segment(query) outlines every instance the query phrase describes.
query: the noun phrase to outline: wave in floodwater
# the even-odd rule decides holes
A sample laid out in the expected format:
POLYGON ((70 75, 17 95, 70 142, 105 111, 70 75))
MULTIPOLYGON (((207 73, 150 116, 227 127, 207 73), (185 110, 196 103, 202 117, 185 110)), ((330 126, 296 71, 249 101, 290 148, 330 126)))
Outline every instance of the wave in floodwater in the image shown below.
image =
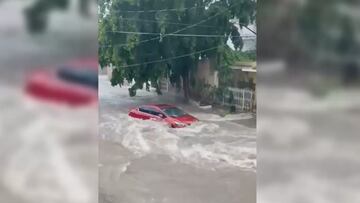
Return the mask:
POLYGON ((96 132, 97 116, 96 109, 85 108, 76 110, 56 105, 50 105, 32 100, 24 96, 20 89, 10 88, 2 88, 1 90, 4 94, 0 98, 0 160, 1 166, 0 173, 0 186, 10 192, 8 202, 13 202, 11 196, 22 199, 27 202, 45 202, 82 203, 95 202, 96 196, 89 185, 96 185, 96 176, 92 177, 90 173, 96 173, 96 162, 90 163, 92 159, 96 161, 96 132))
POLYGON ((238 120, 251 119, 253 118, 252 114, 248 113, 234 114, 227 115, 226 117, 219 116, 219 115, 204 113, 198 113, 197 116, 197 118, 203 121, 231 121, 238 120))
MULTIPOLYGON (((131 118, 126 114, 122 113, 117 115, 103 114, 99 125, 101 138, 118 143, 132 152, 135 156, 140 157, 152 154, 167 155, 173 160, 199 167, 214 169, 228 167, 238 167, 247 170, 255 171, 256 167, 256 130, 235 124, 229 125, 225 127, 219 122, 215 123, 204 121, 199 122, 189 127, 177 129, 170 128, 164 123, 152 121, 145 121, 131 118)), ((208 118, 216 118, 216 121, 222 121, 214 115, 209 115, 208 118)))

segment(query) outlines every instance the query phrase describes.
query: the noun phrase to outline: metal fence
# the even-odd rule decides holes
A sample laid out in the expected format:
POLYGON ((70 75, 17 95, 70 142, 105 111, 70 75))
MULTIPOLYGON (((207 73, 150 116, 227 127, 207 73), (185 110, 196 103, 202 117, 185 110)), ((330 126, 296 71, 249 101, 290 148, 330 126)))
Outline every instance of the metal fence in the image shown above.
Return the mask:
MULTIPOLYGON (((250 111, 255 109, 256 107, 256 97, 255 93, 252 89, 246 88, 239 88, 229 87, 219 95, 215 95, 212 97, 213 101, 221 105, 228 106, 232 106, 232 105, 236 106, 237 109, 245 111, 250 111)), ((174 89, 170 88, 170 83, 167 77, 160 80, 160 86, 161 90, 163 93, 172 92, 173 90, 174 89)))
POLYGON ((255 95, 253 90, 249 89, 229 88, 228 88, 226 92, 225 90, 221 98, 218 98, 221 100, 219 102, 223 105, 229 106, 234 105, 239 109, 244 110, 252 110, 254 106, 255 102, 255 95))

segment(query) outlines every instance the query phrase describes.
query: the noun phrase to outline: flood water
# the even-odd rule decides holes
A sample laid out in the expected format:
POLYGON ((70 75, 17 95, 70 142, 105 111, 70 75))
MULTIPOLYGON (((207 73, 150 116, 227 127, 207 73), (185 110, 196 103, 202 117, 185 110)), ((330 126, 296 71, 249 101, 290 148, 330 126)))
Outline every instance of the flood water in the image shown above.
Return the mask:
POLYGON ((100 102, 99 135, 101 139, 99 149, 100 163, 99 167, 100 175, 100 202, 255 202, 256 186, 255 180, 256 162, 256 130, 254 126, 247 126, 241 123, 249 120, 256 122, 251 114, 240 114, 223 118, 208 111, 202 111, 196 107, 180 103, 173 96, 157 96, 154 92, 138 91, 137 96, 132 98, 128 96, 127 87, 112 87, 106 76, 100 76, 99 92, 100 102), (180 129, 173 129, 162 123, 151 121, 144 121, 131 118, 127 115, 128 110, 139 105, 150 103, 169 103, 177 105, 201 120, 200 122, 188 127, 180 129))
POLYGON ((9 87, 1 87, 2 95, 0 99, 0 129, 1 151, 0 162, 2 166, 0 170, 0 198, 1 202, 17 203, 22 202, 46 202, 81 203, 96 202, 97 192, 97 140, 97 109, 90 107, 75 109, 55 104, 49 104, 38 101, 24 95, 21 88, 9 87))

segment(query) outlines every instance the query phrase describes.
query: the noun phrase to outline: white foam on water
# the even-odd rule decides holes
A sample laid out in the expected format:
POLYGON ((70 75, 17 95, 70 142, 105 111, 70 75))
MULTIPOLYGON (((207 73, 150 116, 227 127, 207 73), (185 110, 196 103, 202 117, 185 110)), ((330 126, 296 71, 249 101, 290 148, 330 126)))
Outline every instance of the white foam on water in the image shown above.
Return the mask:
POLYGON ((232 121, 239 120, 250 119, 254 117, 251 113, 246 113, 234 114, 230 114, 222 117, 222 116, 217 115, 213 114, 197 113, 196 116, 199 119, 203 121, 232 121))
POLYGON ((132 163, 128 162, 126 163, 122 166, 120 170, 120 174, 123 173, 127 171, 128 166, 130 166, 130 164, 132 163))
POLYGON ((181 153, 186 160, 186 162, 202 164, 200 165, 205 166, 215 166, 211 164, 216 164, 215 168, 219 168, 228 166, 232 166, 249 169, 256 169, 256 157, 254 156, 255 150, 243 147, 229 147, 222 143, 213 143, 215 144, 205 146, 198 144, 193 145, 189 148, 181 150, 181 153))
POLYGON ((351 180, 345 179, 332 180, 327 177, 319 177, 319 175, 303 171, 296 173, 291 180, 283 182, 275 183, 270 184, 259 187, 258 192, 259 190, 258 202, 264 203, 281 202, 314 202, 318 203, 353 202, 360 202, 360 195, 358 191, 359 185, 360 176, 356 177, 351 180))
POLYGON ((226 129, 221 128, 218 124, 209 122, 200 122, 188 127, 176 129, 170 128, 164 123, 152 121, 145 121, 131 118, 126 114, 118 114, 114 116, 105 113, 102 117, 100 134, 101 138, 119 143, 139 157, 151 154, 163 154, 167 155, 174 160, 200 167, 212 168, 233 167, 237 167, 250 170, 255 170, 256 166, 256 134, 255 129, 250 130, 244 127, 243 132, 236 130, 231 131, 226 129), (115 127, 111 129, 106 128, 110 126, 115 127), (106 136, 101 135, 106 133, 106 136))
POLYGON ((177 129, 177 131, 181 132, 186 133, 187 136, 195 135, 196 134, 200 134, 202 132, 213 132, 219 129, 219 125, 212 123, 198 122, 189 127, 177 129))
POLYGON ((92 140, 91 136, 96 129, 96 125, 90 125, 98 122, 94 119, 96 109, 81 109, 77 110, 50 105, 46 105, 33 101, 27 100, 19 89, 9 88, 3 88, 10 94, 4 94, 0 99, 0 131, 1 147, 6 156, 1 158, 2 168, 2 174, 0 180, 2 185, 14 194, 30 202, 43 202, 84 203, 93 202, 96 195, 91 193, 84 177, 87 169, 77 167, 69 160, 70 156, 81 153, 83 154, 92 146, 76 146, 69 149, 69 143, 79 135, 87 135, 79 138, 82 139, 92 140), (10 105, 4 107, 5 103, 10 105))
POLYGON ((282 146, 287 146, 293 142, 302 139, 311 132, 310 125, 301 119, 289 117, 283 118, 278 118, 275 120, 271 117, 267 118, 264 118, 259 121, 259 125, 258 129, 259 135, 267 136, 275 143, 282 146))
POLYGON ((153 155, 168 156, 171 160, 191 165, 197 167, 213 169, 224 167, 239 168, 246 170, 255 170, 256 166, 256 129, 247 127, 232 121, 251 119, 255 116, 250 113, 246 113, 230 115, 223 117, 211 113, 193 112, 192 114, 201 121, 185 128, 174 129, 161 122, 147 121, 132 118, 127 115, 126 111, 132 107, 148 103, 164 103, 167 99, 157 96, 155 92, 138 91, 136 97, 129 97, 128 92, 126 88, 111 88, 107 79, 100 76, 99 91, 101 110, 99 129, 99 137, 118 144, 130 153, 127 158, 129 159, 153 155))
POLYGON ((141 128, 138 127, 140 126, 134 125, 130 125, 128 128, 128 132, 124 134, 121 143, 122 145, 137 152, 138 153, 146 153, 150 151, 151 149, 148 143, 146 142, 144 137, 142 133, 140 132, 141 128))

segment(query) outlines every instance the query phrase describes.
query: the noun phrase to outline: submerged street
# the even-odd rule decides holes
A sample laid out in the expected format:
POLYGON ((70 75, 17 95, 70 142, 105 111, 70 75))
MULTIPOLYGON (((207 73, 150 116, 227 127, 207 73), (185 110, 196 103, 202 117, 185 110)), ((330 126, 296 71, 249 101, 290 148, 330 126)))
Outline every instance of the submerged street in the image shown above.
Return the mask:
POLYGON ((138 91, 136 97, 129 97, 127 87, 112 87, 106 76, 99 76, 99 103, 100 107, 99 128, 100 143, 99 148, 99 194, 100 202, 229 202, 255 202, 256 188, 255 178, 256 162, 256 135, 255 120, 251 114, 240 114, 223 117, 191 105, 184 105, 172 96, 157 96, 155 92, 138 91), (127 115, 129 109, 148 103, 165 103, 174 104, 182 108, 189 113, 200 119, 200 123, 181 129, 171 129, 162 123, 151 121, 135 120, 127 115))

